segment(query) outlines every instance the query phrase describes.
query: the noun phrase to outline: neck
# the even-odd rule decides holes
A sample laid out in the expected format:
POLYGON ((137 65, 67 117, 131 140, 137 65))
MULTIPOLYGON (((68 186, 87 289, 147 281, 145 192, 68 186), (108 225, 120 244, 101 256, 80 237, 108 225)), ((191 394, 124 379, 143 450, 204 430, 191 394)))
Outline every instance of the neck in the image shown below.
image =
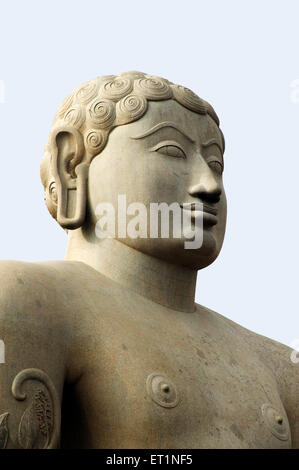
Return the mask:
POLYGON ((195 308, 194 300, 197 272, 188 268, 176 265, 140 252, 114 239, 99 240, 89 236, 80 229, 69 232, 69 236, 65 260, 81 261, 123 286, 152 301, 174 310, 189 312, 193 312, 195 308))

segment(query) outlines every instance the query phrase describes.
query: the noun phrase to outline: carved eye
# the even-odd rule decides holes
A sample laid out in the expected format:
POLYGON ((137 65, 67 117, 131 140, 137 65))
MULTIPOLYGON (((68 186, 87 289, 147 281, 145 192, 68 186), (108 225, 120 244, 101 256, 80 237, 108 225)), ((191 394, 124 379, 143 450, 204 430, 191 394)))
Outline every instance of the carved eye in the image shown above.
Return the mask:
POLYGON ((216 174, 221 175, 222 175, 223 171, 223 165, 217 160, 213 160, 208 163, 209 166, 216 174))
POLYGON ((186 158, 186 156, 183 150, 179 147, 175 145, 171 144, 172 145, 164 145, 154 150, 158 152, 169 156, 170 156, 178 158, 186 158))

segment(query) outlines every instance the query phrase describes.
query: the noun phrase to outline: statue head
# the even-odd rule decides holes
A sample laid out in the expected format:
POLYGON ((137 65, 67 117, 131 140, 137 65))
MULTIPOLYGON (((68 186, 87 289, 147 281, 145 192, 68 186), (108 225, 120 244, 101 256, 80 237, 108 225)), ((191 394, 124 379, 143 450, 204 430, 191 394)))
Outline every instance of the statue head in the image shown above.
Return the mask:
POLYGON ((151 76, 138 72, 128 72, 120 75, 99 77, 78 87, 64 101, 56 113, 41 165, 41 177, 45 190, 45 200, 50 213, 65 230, 96 228, 96 208, 98 204, 107 202, 117 206, 117 195, 126 195, 127 204, 138 201, 148 207, 152 202, 170 204, 176 201, 180 204, 202 202, 206 210, 203 225, 204 236, 203 245, 195 256, 194 250, 182 250, 178 240, 161 238, 153 240, 147 237, 131 239, 124 237, 120 241, 138 250, 173 262, 174 256, 177 262, 197 269, 207 266, 217 257, 223 242, 226 218, 226 202, 222 182, 224 139, 219 126, 219 120, 212 106, 185 87, 174 84, 165 79, 151 76))

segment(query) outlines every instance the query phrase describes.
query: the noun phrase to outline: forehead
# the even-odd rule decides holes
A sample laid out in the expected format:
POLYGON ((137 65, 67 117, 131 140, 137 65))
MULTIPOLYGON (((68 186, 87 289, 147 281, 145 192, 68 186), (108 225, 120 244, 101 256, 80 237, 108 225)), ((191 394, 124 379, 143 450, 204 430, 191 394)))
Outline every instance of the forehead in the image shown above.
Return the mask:
POLYGON ((218 140, 220 145, 222 148, 222 141, 221 134, 217 125, 209 115, 202 115, 189 110, 173 100, 165 100, 167 101, 148 102, 148 108, 144 116, 135 122, 116 128, 112 133, 126 135, 129 137, 133 137, 139 134, 146 132, 150 129, 161 123, 170 122, 177 125, 182 131, 196 143, 200 144, 202 142, 213 138, 218 140))

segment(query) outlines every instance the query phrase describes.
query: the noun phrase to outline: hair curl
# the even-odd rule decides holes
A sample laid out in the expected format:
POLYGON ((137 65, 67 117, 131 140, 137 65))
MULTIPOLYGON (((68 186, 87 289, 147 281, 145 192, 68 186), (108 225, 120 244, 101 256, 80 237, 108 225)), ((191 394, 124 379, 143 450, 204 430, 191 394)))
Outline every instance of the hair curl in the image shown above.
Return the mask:
MULTIPOLYGON (((127 124, 139 119, 146 113, 148 106, 148 101, 159 101, 173 99, 186 108, 201 115, 209 115, 219 127, 220 122, 217 115, 212 106, 189 89, 162 78, 145 74, 141 72, 132 71, 123 73, 117 76, 113 75, 98 77, 79 86, 63 101, 56 114, 53 122, 52 131, 56 128, 67 125, 75 128, 82 134, 86 153, 85 159, 88 163, 103 150, 108 140, 110 131, 117 126, 127 124)), ((45 189, 51 177, 50 171, 51 149, 48 138, 41 166, 41 178, 45 189)), ((49 209, 52 216, 56 219, 56 212, 49 209)), ((220 129, 222 138, 224 146, 224 138, 220 129)))

